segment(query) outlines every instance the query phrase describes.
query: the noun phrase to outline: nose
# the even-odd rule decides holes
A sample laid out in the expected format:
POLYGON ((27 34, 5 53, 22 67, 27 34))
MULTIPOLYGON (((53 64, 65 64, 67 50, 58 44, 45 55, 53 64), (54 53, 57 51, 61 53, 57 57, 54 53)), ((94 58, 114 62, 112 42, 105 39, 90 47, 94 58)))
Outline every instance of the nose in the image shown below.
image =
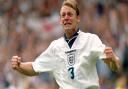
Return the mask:
POLYGON ((70 19, 70 16, 66 14, 65 17, 65 19, 70 19))

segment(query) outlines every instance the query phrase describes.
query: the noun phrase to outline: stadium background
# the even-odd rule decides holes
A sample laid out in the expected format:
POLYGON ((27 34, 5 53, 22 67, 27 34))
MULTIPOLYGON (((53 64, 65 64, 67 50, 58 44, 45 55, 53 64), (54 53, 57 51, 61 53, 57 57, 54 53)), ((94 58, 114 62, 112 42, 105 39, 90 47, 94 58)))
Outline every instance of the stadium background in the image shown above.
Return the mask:
MULTIPOLYGON (((59 23, 59 11, 61 4, 63 0, 0 0, 0 89, 56 89, 55 82, 54 84, 54 79, 51 75, 47 73, 43 73, 39 76, 31 77, 27 77, 22 75, 11 69, 10 64, 11 56, 16 55, 22 56, 23 60, 21 61, 32 61, 42 52, 46 49, 51 41, 63 35, 63 31, 62 28, 59 23)), ((81 18, 80 29, 86 32, 89 32, 97 34, 105 44, 112 47, 116 53, 120 58, 123 64, 122 69, 123 67, 123 72, 122 74, 118 74, 113 72, 107 68, 105 64, 101 61, 97 62, 98 73, 99 73, 101 89, 128 89, 128 87, 126 88, 115 88, 118 86, 128 86, 127 80, 128 80, 127 76, 128 74, 128 0, 78 0, 80 10, 81 18)))

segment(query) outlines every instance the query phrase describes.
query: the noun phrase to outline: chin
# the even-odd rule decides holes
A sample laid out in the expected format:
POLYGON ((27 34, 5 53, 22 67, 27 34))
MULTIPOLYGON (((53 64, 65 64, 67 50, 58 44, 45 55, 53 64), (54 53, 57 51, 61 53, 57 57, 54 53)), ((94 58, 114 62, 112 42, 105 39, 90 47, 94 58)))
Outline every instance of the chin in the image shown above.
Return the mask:
POLYGON ((66 28, 64 29, 66 32, 71 31, 71 28, 66 28))

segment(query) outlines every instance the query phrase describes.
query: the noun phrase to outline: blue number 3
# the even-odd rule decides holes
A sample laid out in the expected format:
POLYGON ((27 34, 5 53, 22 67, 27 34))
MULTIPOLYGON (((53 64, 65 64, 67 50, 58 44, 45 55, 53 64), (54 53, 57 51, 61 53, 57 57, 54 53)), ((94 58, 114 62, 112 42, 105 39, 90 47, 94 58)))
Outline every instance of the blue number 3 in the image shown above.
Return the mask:
POLYGON ((68 70, 68 71, 70 74, 71 79, 74 79, 75 75, 74 74, 74 67, 70 67, 68 70))

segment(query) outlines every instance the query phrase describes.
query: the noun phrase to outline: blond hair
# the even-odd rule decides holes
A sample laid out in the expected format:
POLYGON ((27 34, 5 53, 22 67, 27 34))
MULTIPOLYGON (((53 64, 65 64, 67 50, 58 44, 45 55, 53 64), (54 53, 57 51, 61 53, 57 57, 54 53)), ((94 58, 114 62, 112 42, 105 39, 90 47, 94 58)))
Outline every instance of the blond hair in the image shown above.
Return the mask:
POLYGON ((77 17, 80 13, 79 14, 78 2, 77 4, 76 0, 64 0, 63 4, 61 5, 63 6, 67 6, 72 8, 76 11, 77 17))

